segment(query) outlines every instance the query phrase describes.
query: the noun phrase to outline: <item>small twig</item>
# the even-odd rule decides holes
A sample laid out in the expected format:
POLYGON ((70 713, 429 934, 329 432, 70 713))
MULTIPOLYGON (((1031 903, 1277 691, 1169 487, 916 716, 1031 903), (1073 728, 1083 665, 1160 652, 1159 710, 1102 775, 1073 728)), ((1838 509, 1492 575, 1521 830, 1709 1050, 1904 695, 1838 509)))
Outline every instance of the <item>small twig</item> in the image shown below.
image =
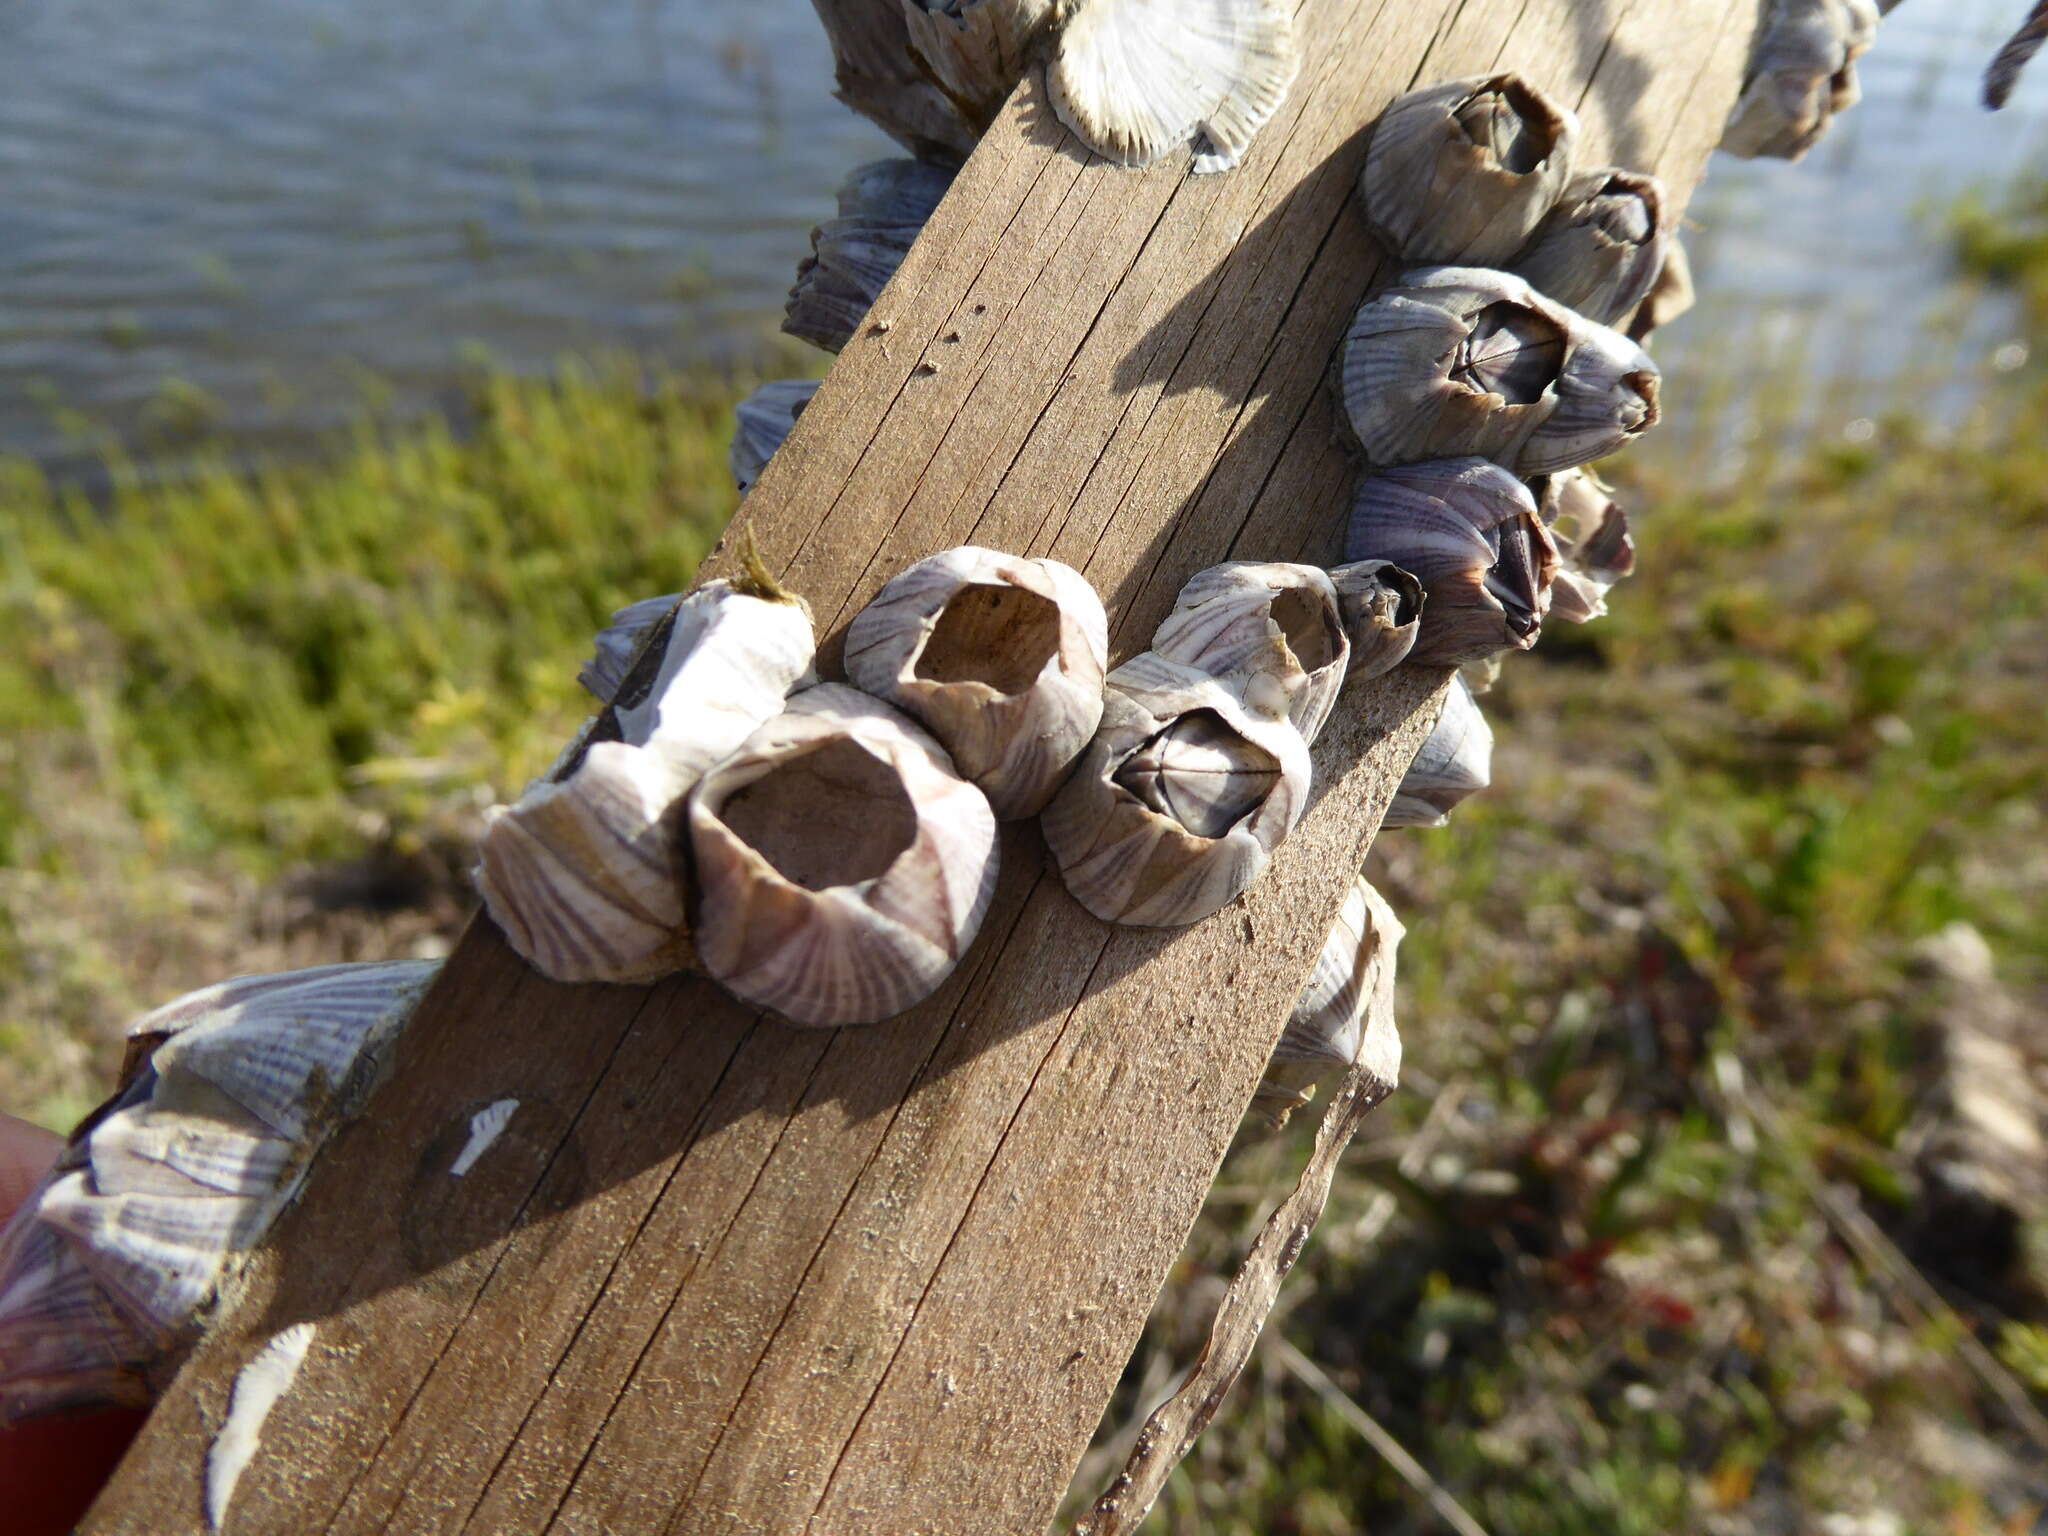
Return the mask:
POLYGON ((1284 1367, 1319 1396, 1332 1411, 1367 1442, 1458 1536, 1489 1536, 1486 1531, 1428 1471, 1385 1428, 1336 1385, 1319 1366, 1278 1333, 1267 1335, 1266 1345, 1284 1367))

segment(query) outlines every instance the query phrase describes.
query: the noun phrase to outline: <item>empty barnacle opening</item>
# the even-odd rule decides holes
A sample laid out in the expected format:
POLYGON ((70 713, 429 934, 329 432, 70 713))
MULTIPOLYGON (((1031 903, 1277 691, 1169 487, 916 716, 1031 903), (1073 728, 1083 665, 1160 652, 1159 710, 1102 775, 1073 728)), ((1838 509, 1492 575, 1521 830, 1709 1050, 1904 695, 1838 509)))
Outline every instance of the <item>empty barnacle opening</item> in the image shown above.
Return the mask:
POLYGON ((1517 76, 1493 78, 1458 107, 1454 115, 1462 131, 1475 146, 1490 152, 1502 168, 1516 174, 1528 174, 1542 167, 1554 150, 1562 124, 1553 111, 1517 76))
POLYGON ((785 880, 812 891, 857 884, 881 876, 912 845, 917 833, 917 812, 895 768, 854 739, 836 737, 783 760, 727 798, 716 809, 717 818, 738 839, 766 860, 785 880))
POLYGON ((1608 179, 1599 189, 1589 206, 1592 222, 1609 238, 1619 244, 1637 246, 1647 243, 1655 233, 1657 220, 1649 201, 1640 188, 1623 177, 1615 176, 1608 179))
POLYGON ((1485 574, 1485 588, 1503 608, 1510 632, 1521 638, 1535 632, 1547 607, 1547 596, 1555 574, 1556 558, 1551 539, 1536 519, 1521 515, 1500 530, 1498 558, 1485 574))
POLYGON ((1645 431, 1656 425, 1660 417, 1659 399, 1660 377, 1654 370, 1638 370, 1625 375, 1621 381, 1624 387, 1638 396, 1638 403, 1628 408, 1625 428, 1632 433, 1645 431))
POLYGON ((1183 714, 1142 743, 1117 770, 1113 781, 1151 810, 1174 821, 1197 837, 1219 838, 1257 809, 1280 780, 1282 766, 1274 755, 1236 731, 1213 709, 1196 709, 1183 714))
POLYGON ((1503 300, 1485 306, 1472 317, 1468 334, 1455 351, 1449 375, 1453 382, 1481 394, 1496 394, 1511 405, 1536 404, 1556 384, 1567 354, 1568 339, 1564 328, 1551 318, 1525 305, 1503 300))
POLYGON ((937 683, 979 682, 1003 695, 1029 691, 1058 652, 1060 637, 1060 609, 1051 599, 1016 586, 998 583, 967 584, 944 605, 914 667, 917 679, 937 683))
POLYGON ((1313 674, 1332 664, 1340 653, 1344 641, 1330 606, 1309 588, 1291 587, 1276 593, 1268 611, 1270 620, 1279 631, 1283 641, 1305 674, 1313 674))

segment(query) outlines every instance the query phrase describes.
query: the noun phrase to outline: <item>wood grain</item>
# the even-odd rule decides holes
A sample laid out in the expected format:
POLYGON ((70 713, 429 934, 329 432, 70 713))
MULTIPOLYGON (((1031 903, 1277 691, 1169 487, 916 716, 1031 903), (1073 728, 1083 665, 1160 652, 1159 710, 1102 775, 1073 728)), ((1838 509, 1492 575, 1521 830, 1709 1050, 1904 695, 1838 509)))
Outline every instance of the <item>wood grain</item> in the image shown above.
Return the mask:
MULTIPOLYGON (((1034 828, 1008 829, 999 898, 970 959, 925 1007, 880 1027, 805 1032, 762 1019, 695 979, 648 988, 563 988, 524 970, 487 923, 473 924, 400 1046, 388 1082, 320 1160, 307 1193, 252 1264, 83 1529, 164 1536, 200 1530, 202 1458, 239 1366, 279 1327, 311 1320, 317 1336, 293 1390, 277 1405, 227 1521, 232 1533, 998 1533, 1042 1528, 1092 1432, 1402 769, 1427 726, 1443 677, 1407 669, 1347 694, 1315 754, 1321 797, 1249 898, 1188 931, 1113 930, 1087 917, 1047 872, 1034 828), (460 1181, 447 1173, 475 1108, 506 1097, 520 1103, 501 1141, 460 1181)), ((1195 181, 1181 161, 1137 174, 1092 161, 1025 83, 987 137, 738 519, 832 633, 904 563, 962 541, 1063 558, 1088 572, 1108 602, 1119 655, 1138 649, 1186 577, 1224 557, 1332 559, 1353 473, 1336 445, 1323 376, 1350 311, 1381 273, 1348 194, 1371 118, 1415 82, 1516 66, 1583 108, 1590 152, 1658 170, 1681 196, 1697 179, 1736 88, 1756 0, 1303 0, 1301 83, 1238 173, 1195 181)))

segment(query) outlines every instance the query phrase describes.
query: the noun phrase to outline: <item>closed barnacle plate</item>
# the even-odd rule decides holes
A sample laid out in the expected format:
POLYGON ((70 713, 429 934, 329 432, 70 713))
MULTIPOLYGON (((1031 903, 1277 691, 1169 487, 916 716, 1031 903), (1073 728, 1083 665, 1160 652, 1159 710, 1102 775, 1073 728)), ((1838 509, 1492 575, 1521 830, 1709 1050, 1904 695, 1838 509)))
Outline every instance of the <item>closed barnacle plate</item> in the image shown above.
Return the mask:
POLYGON ((1438 719, 1403 778, 1382 823, 1383 829, 1444 826, 1451 810, 1470 795, 1489 786, 1493 733, 1463 676, 1454 677, 1438 719))
POLYGON ((1253 1105, 1276 1122, 1310 1099, 1320 1079, 1362 1063, 1388 1092, 1397 1085, 1402 1049, 1394 1013, 1395 955, 1405 931, 1397 916, 1362 873, 1353 881, 1308 980, 1279 1039, 1253 1105))
POLYGON ((1537 293, 1521 278, 1483 268, 1418 268, 1358 309, 1338 356, 1337 383, 1346 418, 1368 460, 1377 465, 1392 465, 1474 454, 1509 463, 1559 406, 1559 384, 1581 322, 1537 293))
POLYGON ((1655 177, 1610 167, 1575 178, 1559 204, 1514 264, 1514 270, 1547 297, 1600 324, 1617 324, 1634 313, 1659 278, 1671 238, 1663 186, 1655 177))
POLYGON ((566 779, 534 785, 515 804, 488 813, 475 878, 488 910, 515 950, 541 973, 560 981, 646 982, 687 967, 692 957, 687 928, 682 799, 706 768, 738 746, 758 724, 780 712, 790 691, 810 673, 815 639, 806 607, 757 568, 735 581, 710 582, 677 604, 652 685, 625 700, 600 636, 598 668, 612 695, 621 740, 590 745, 566 779))
POLYGON ((1093 735, 1100 718, 1103 675, 1107 664, 1107 621, 1100 600, 1084 577, 1061 562, 1012 556, 966 545, 916 563, 892 580, 848 626, 844 664, 851 684, 908 712, 940 739, 958 772, 983 791, 1000 820, 1037 815, 1093 735))
POLYGON ((1618 451, 1659 422, 1659 370, 1639 345, 1617 331, 1581 319, 1574 330, 1573 343, 1556 380, 1556 407, 1525 441, 1514 465, 1524 475, 1542 474, 1592 462, 1618 451))
POLYGON ((729 451, 729 467, 741 496, 749 492, 785 439, 819 387, 816 380, 781 380, 762 385, 737 406, 735 432, 729 451))
POLYGON ((1152 653, 1166 660, 1227 681, 1248 709, 1267 718, 1290 720, 1306 741, 1312 742, 1327 719, 1349 669, 1352 645, 1332 575, 1317 567, 1290 563, 1231 562, 1200 572, 1181 589, 1174 610, 1153 635, 1152 653))
POLYGON ((1061 0, 1059 40, 1047 72, 1048 95, 1056 115, 1098 154, 1122 165, 1147 165, 1180 146, 1193 144, 1197 174, 1231 169, 1284 100, 1299 65, 1287 0, 1061 0))
POLYGON ((1506 650, 1527 650, 1537 640, 1557 565, 1556 551, 1528 488, 1511 473, 1488 461, 1470 457, 1390 469, 1367 477, 1358 488, 1347 533, 1346 552, 1351 559, 1391 559, 1421 582, 1427 599, 1418 637, 1408 659, 1427 665, 1455 666, 1506 650))
POLYGON ((1466 78, 1411 92, 1388 107, 1376 125, 1358 186, 1368 223, 1390 250, 1403 261, 1498 267, 1507 264, 1554 207, 1569 178, 1578 125, 1575 115, 1517 74, 1466 78))
POLYGON ((943 983, 972 942, 993 892, 997 867, 996 820, 982 792, 957 775, 941 746, 901 712, 852 688, 828 683, 805 690, 699 782, 689 799, 688 825, 697 881, 696 940, 705 971, 737 996, 804 1026, 875 1023, 911 1008, 943 983))
POLYGON ((1147 652, 1110 674, 1102 724, 1087 753, 1041 818, 1041 829, 1067 889, 1093 914, 1108 921, 1145 926, 1178 926, 1208 917, 1248 889, 1304 809, 1311 780, 1306 744, 1291 721, 1254 716, 1227 683, 1147 652))

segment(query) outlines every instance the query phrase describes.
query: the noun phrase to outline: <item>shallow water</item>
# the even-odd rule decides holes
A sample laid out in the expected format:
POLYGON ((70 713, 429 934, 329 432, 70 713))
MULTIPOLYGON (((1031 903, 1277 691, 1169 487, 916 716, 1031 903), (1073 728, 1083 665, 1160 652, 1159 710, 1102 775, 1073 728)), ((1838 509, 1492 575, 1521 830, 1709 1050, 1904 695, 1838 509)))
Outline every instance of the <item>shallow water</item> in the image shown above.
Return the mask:
MULTIPOLYGON (((539 371, 565 354, 620 344, 690 362, 752 352, 773 329, 795 261, 844 170, 890 146, 830 98, 830 60, 807 0, 712 6, 697 0, 355 0, 346 8, 314 0, 0 0, 0 449, 70 469, 95 457, 94 423, 161 448, 208 427, 256 448, 289 446, 352 417, 366 400, 411 408, 436 398, 477 358, 539 371)), ((1678 402, 1711 403, 1768 357, 1801 354, 1812 376, 1830 380, 1810 421, 1824 430, 1882 407, 1900 380, 1927 371, 1978 379, 2011 322, 2001 305, 1967 303, 1950 315, 1937 222, 1922 213, 1974 182, 1997 186, 2048 162, 2048 62, 1998 118, 1976 107, 1976 75, 2022 8, 2019 0, 1912 0, 1892 16, 1865 67, 1866 100, 1802 166, 1721 160, 1693 213, 1702 305, 1659 346, 1678 402)), ((1709 450, 1724 464, 1750 431, 1739 410, 1715 412, 1712 438, 1669 433, 1671 447, 1709 450)), ((1972 397, 1945 387, 1944 411, 1972 397)))

